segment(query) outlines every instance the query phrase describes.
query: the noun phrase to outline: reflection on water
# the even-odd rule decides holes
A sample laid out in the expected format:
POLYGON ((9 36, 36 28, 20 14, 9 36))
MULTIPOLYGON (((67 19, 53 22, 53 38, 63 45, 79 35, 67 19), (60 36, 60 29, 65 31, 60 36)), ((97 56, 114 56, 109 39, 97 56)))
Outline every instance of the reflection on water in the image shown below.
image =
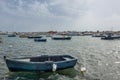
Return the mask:
POLYGON ((47 37, 47 39, 48 39, 46 43, 37 43, 33 41, 35 40, 25 38, 13 37, 15 38, 10 38, 6 36, 2 36, 3 42, 1 43, 0 44, 0 80, 4 78, 1 78, 1 75, 2 76, 7 73, 9 80, 120 80, 120 40, 112 40, 110 41, 102 40, 99 38, 94 38, 90 36, 77 36, 72 37, 72 39, 68 41, 59 41, 51 40, 51 38, 47 37), (71 69, 54 72, 50 72, 44 73, 45 72, 39 73, 22 72, 8 73, 9 71, 7 68, 3 58, 4 54, 5 55, 10 58, 17 57, 35 56, 42 55, 53 55, 55 54, 68 54, 73 56, 77 58, 79 64, 76 65, 74 69, 71 69), (81 74, 80 70, 81 66, 84 67, 86 67, 87 70, 84 77, 81 74))
POLYGON ((58 70, 60 71, 52 72, 11 72, 7 73, 8 77, 6 78, 9 80, 40 80, 38 79, 43 80, 60 80, 58 79, 62 80, 64 79, 60 77, 62 76, 67 77, 70 79, 74 79, 79 73, 78 71, 73 68, 69 68, 71 69, 58 70))

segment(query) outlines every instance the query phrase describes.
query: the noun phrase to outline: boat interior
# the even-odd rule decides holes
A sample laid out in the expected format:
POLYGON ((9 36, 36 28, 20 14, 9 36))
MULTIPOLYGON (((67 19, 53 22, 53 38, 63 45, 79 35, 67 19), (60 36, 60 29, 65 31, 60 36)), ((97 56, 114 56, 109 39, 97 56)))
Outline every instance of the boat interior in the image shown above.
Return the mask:
POLYGON ((38 57, 33 57, 29 58, 19 59, 19 61, 23 61, 32 62, 40 62, 51 61, 55 62, 60 61, 64 61, 73 59, 73 57, 69 56, 40 56, 38 57))
POLYGON ((70 60, 71 58, 72 57, 64 56, 41 56, 43 57, 38 57, 30 58, 30 61, 33 62, 38 62, 51 61, 57 62, 58 61, 70 60))

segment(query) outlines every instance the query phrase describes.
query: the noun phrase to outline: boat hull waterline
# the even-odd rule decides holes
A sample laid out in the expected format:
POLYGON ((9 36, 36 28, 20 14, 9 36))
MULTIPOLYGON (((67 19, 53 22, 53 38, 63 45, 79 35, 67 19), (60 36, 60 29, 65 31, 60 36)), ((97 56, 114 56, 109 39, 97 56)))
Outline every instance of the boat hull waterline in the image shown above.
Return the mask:
MULTIPOLYGON (((71 68, 75 66, 77 61, 78 60, 68 55, 63 55, 61 56, 47 56, 43 57, 45 56, 39 57, 35 57, 29 58, 32 60, 30 62, 28 61, 22 61, 22 58, 21 60, 9 59, 6 58, 5 60, 8 68, 11 72, 22 71, 33 71, 40 72, 44 71, 45 72, 50 71, 54 71, 64 69, 71 68), (37 62, 35 61, 40 59, 38 58, 41 58, 40 63, 38 60, 37 62), (47 59, 48 60, 45 60, 43 59, 47 59), (58 61, 56 60, 59 59, 58 61), (61 57, 61 61, 60 59, 61 57), (41 61, 43 60, 43 62, 41 61), (52 60, 49 60, 50 59, 52 60), (65 60, 62 60, 63 59, 65 60)), ((27 58, 24 58, 24 60, 26 59, 27 60, 27 58)))

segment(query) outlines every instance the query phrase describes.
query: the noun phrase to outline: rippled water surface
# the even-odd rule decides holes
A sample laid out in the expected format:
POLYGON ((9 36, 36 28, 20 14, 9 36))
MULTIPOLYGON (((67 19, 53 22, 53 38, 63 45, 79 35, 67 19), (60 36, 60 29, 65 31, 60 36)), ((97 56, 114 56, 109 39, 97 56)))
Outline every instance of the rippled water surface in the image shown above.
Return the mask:
POLYGON ((72 40, 64 41, 59 41, 51 40, 51 38, 47 37, 48 41, 46 42, 35 42, 31 39, 24 38, 14 37, 1 36, 3 41, 4 42, 0 43, 0 80, 4 78, 2 76, 6 74, 7 78, 5 79, 10 80, 120 80, 120 40, 102 40, 99 38, 94 38, 90 36, 80 36, 72 37, 72 40), (11 58, 16 57, 35 56, 39 55, 43 55, 44 54, 50 55, 55 54, 68 54, 73 56, 77 58, 79 64, 75 64, 77 65, 73 68, 59 71, 55 72, 46 72, 48 73, 43 72, 39 73, 31 72, 15 72, 13 73, 8 70, 4 61, 3 58, 4 55, 11 58), (81 65, 82 66, 86 67, 87 70, 84 76, 81 74, 80 69, 81 65))

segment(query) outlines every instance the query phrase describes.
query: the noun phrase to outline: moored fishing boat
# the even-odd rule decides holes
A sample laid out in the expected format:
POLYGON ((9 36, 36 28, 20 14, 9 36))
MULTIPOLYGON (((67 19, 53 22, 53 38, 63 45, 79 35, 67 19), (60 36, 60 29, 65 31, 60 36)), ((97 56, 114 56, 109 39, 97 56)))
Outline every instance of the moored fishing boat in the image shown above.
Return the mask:
POLYGON ((8 34, 8 37, 16 37, 16 35, 14 34, 8 34))
POLYGON ((71 37, 69 36, 64 36, 60 37, 52 37, 53 40, 71 40, 71 37))
POLYGON ((74 67, 76 65, 77 59, 69 55, 52 55, 54 56, 48 55, 40 55, 42 56, 33 57, 17 58, 6 58, 6 56, 4 56, 4 59, 6 63, 9 70, 13 72, 18 71, 35 71, 39 72, 43 71, 47 72, 48 71, 54 71, 63 69, 70 68, 74 67))
POLYGON ((0 44, 2 42, 2 38, 0 38, 0 44))
POLYGON ((103 37, 100 38, 103 40, 109 40, 120 39, 120 35, 117 35, 109 34, 103 37))
POLYGON ((20 38, 27 38, 29 36, 27 35, 19 35, 20 38))
POLYGON ((40 38, 42 38, 42 36, 28 36, 29 39, 40 38))
POLYGON ((36 42, 46 42, 47 40, 48 39, 36 38, 33 40, 36 42))

